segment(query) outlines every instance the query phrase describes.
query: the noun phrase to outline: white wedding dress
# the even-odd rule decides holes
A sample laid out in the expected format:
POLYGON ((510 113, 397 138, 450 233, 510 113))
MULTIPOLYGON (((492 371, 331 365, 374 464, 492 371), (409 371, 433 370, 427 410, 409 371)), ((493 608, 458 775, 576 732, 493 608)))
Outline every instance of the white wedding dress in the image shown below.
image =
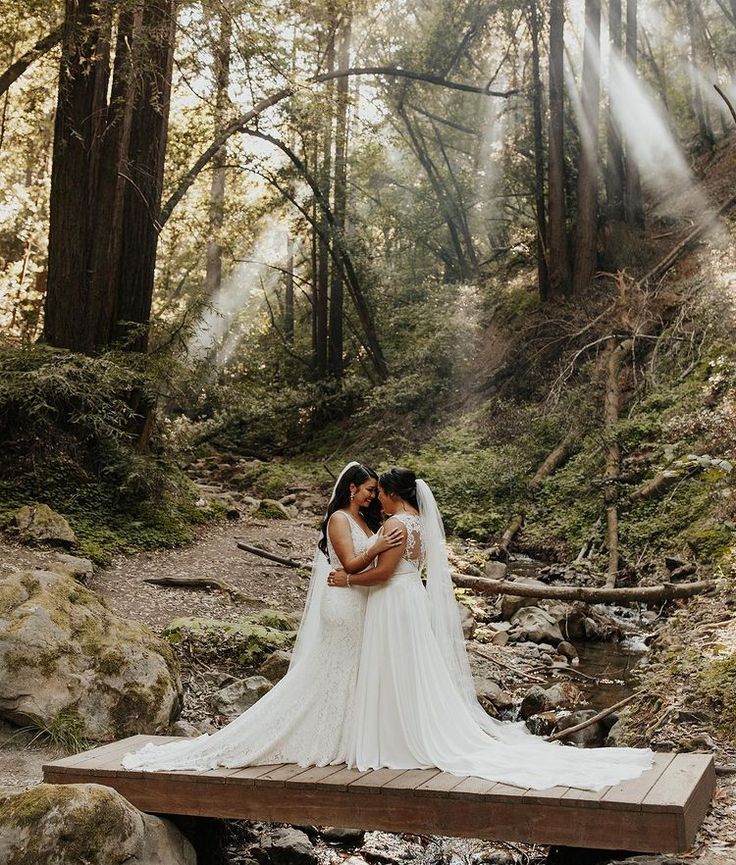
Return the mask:
MULTIPOLYGON (((470 676, 464 645, 457 647, 458 657, 454 658, 453 634, 442 648, 442 628, 420 575, 425 555, 422 518, 413 514, 396 515, 407 527, 406 553, 388 581, 370 587, 363 632, 363 644, 355 701, 355 729, 351 739, 348 763, 362 770, 384 767, 402 769, 435 767, 457 775, 471 775, 526 788, 543 789, 558 785, 595 789, 637 777, 652 765, 652 752, 646 749, 618 748, 579 749, 545 741, 529 733, 523 723, 500 722, 487 716, 475 699, 462 691, 470 676)), ((459 617, 449 584, 448 620, 459 617)), ((432 591, 439 591, 435 573, 432 591)), ((434 604, 443 610, 444 599, 434 604)), ((455 627, 449 620, 447 631, 455 627)), ((338 594, 346 589, 331 589, 338 594)))
MULTIPOLYGON (((216 733, 159 745, 151 743, 123 757, 122 766, 128 770, 151 771, 192 769, 203 770, 219 767, 241 767, 255 764, 296 763, 303 766, 341 764, 348 759, 348 735, 353 728, 354 694, 357 677, 367 593, 366 588, 356 587, 349 592, 325 591, 330 564, 318 549, 309 594, 292 661, 286 676, 244 713, 216 733)), ((373 541, 351 517, 350 522, 354 553, 359 556, 373 541)), ((339 559, 327 537, 330 560, 336 568, 339 559)))

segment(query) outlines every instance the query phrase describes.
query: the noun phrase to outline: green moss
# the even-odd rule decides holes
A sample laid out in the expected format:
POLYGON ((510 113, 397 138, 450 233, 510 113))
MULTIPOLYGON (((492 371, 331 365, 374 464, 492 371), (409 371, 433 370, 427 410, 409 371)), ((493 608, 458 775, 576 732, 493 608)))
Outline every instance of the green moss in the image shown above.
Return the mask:
POLYGON ((701 688, 713 711, 716 724, 720 731, 729 737, 732 741, 736 741, 736 652, 725 658, 718 659, 708 664, 702 671, 700 675, 701 688))
POLYGON ((125 655, 120 651, 113 649, 109 649, 100 656, 95 657, 95 667, 102 675, 111 676, 120 674, 127 666, 127 660, 125 655))
POLYGON ((240 670, 253 670, 275 649, 287 649, 292 646, 295 636, 296 621, 288 615, 274 611, 262 611, 232 622, 202 618, 181 618, 173 620, 164 630, 164 636, 174 645, 186 644, 188 652, 194 653, 202 660, 224 656, 240 670))
POLYGON ((288 515, 278 506, 263 499, 253 515, 255 518, 266 519, 285 520, 289 519, 288 515))
POLYGON ((152 685, 145 687, 133 682, 127 683, 110 712, 114 724, 115 736, 123 738, 140 730, 140 719, 152 719, 160 710, 166 696, 170 693, 171 683, 167 675, 160 674, 152 685))

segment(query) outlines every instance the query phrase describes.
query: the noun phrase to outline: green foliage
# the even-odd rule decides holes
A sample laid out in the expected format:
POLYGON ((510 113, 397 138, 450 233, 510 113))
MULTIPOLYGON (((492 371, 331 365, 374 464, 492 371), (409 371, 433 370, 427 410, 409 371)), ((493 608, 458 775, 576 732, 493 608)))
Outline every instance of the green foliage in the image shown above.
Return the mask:
POLYGON ((39 717, 32 723, 19 728, 14 734, 33 733, 29 746, 38 741, 60 748, 67 754, 74 754, 86 750, 89 746, 89 742, 86 736, 85 724, 84 720, 73 707, 67 707, 58 711, 48 723, 39 717))
POLYGON ((25 349, 0 349, 0 435, 5 457, 0 466, 0 527, 9 527, 18 508, 26 504, 44 501, 67 518, 79 541, 80 551, 98 563, 107 563, 113 552, 173 545, 192 538, 193 526, 218 515, 215 511, 196 507, 194 486, 164 452, 138 453, 136 432, 140 420, 132 407, 136 394, 150 392, 150 371, 126 356, 111 353, 95 358, 38 345, 25 349))
POLYGON ((726 657, 716 659, 705 666, 700 673, 700 686, 704 695, 710 704, 718 721, 718 726, 731 740, 736 741, 736 653, 731 653, 726 657))

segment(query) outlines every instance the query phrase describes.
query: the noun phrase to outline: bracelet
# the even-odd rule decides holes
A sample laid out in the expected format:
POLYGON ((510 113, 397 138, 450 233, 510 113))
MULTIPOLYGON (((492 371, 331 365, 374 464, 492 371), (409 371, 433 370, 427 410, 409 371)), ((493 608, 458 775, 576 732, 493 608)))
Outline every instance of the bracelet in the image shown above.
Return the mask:
POLYGON ((347 587, 351 587, 350 578, 350 574, 346 574, 346 583, 347 587))

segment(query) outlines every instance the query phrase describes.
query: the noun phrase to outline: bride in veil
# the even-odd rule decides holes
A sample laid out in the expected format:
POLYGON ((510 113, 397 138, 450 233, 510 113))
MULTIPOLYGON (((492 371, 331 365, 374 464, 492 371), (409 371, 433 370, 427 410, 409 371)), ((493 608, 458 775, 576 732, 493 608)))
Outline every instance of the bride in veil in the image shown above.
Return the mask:
POLYGON ((380 554, 374 567, 353 574, 351 567, 334 570, 328 577, 329 592, 343 594, 369 587, 355 700, 354 723, 348 747, 347 764, 362 770, 384 767, 402 769, 435 767, 454 774, 476 776, 525 788, 542 789, 560 785, 596 790, 639 776, 652 765, 652 752, 647 749, 619 748, 577 749, 545 741, 529 733, 523 723, 502 722, 488 716, 476 698, 448 563, 442 519, 430 487, 410 470, 393 468, 379 477, 379 497, 383 511, 389 516, 385 531, 400 529, 403 543, 380 554), (426 588, 420 576, 426 565, 426 588))
POLYGON ((213 734, 158 745, 151 743, 122 757, 124 769, 148 771, 188 769, 203 770, 218 767, 236 768, 254 764, 297 763, 303 766, 340 764, 348 761, 349 733, 353 726, 354 694, 359 662, 367 592, 360 588, 341 594, 324 592, 330 568, 339 564, 359 570, 381 554, 401 542, 400 532, 386 533, 381 529, 376 499, 377 476, 374 471, 354 461, 344 468, 334 487, 322 528, 322 536, 315 555, 305 608, 287 675, 238 718, 213 734))

